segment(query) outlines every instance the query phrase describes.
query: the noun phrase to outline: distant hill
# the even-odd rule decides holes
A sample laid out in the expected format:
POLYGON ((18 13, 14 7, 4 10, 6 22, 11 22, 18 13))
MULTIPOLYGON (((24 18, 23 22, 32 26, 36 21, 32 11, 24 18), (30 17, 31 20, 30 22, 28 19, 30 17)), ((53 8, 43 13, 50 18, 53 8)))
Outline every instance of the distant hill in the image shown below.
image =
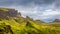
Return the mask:
POLYGON ((52 22, 60 22, 60 19, 56 19, 52 22))
POLYGON ((60 19, 55 19, 54 21, 47 24, 48 25, 53 26, 57 28, 60 28, 60 19))

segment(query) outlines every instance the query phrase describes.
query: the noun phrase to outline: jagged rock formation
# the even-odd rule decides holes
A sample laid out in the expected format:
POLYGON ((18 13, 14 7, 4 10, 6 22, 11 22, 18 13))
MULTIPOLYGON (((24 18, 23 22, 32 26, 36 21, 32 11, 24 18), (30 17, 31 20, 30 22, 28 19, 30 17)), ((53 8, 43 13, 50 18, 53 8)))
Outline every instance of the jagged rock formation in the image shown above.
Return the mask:
POLYGON ((6 15, 13 17, 17 16, 18 13, 17 10, 13 9, 11 9, 7 12, 8 14, 6 15))
POLYGON ((19 14, 17 10, 13 9, 4 8, 0 8, 0 18, 7 18, 8 16, 11 17, 15 17, 19 15, 20 16, 21 16, 20 12, 19 14))

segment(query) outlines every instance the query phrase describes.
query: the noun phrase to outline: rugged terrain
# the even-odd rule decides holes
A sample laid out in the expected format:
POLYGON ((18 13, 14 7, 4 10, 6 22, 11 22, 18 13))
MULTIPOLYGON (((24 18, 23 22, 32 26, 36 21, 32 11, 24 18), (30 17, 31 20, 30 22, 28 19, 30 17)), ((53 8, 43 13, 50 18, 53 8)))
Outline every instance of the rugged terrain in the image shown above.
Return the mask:
POLYGON ((29 17, 30 16, 26 16, 26 18, 25 18, 21 16, 21 12, 20 14, 17 10, 11 8, 0 8, 0 34, 60 34, 60 20, 57 19, 52 22, 48 23, 44 23, 43 21, 39 20, 35 20, 29 17))

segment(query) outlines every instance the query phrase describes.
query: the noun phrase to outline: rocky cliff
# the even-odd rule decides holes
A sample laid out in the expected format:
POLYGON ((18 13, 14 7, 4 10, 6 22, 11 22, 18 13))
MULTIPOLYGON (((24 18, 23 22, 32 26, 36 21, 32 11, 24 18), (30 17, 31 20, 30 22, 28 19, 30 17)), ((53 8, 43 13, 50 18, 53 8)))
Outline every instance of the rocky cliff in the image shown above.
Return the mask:
POLYGON ((4 18, 11 17, 16 17, 17 15, 21 16, 20 12, 19 14, 18 11, 14 9, 4 8, 0 8, 0 18, 4 18))

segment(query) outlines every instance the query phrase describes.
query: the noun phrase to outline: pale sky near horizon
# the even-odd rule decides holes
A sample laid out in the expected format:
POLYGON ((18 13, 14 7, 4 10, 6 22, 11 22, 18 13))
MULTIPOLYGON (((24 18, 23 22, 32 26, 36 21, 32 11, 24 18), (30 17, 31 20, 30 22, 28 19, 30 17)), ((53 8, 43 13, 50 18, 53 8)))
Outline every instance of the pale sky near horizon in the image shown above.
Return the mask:
POLYGON ((26 17, 24 16, 30 16, 32 18, 41 20, 46 21, 53 21, 55 19, 60 19, 60 0, 0 0, 0 7, 1 7, 14 8, 20 12, 21 12, 22 16, 26 17))

